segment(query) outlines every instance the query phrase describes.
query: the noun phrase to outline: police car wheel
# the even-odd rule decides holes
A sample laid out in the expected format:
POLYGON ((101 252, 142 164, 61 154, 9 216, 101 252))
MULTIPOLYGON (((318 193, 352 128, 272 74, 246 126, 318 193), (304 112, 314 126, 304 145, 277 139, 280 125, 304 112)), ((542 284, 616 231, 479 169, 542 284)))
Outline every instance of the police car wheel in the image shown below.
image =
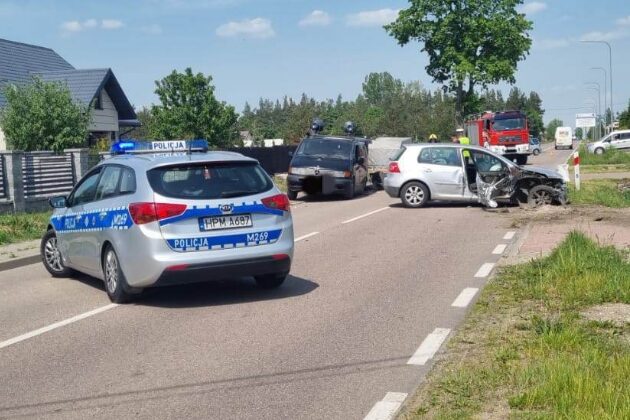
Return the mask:
POLYGON ((289 273, 282 273, 278 274, 270 274, 258 276, 255 277, 255 280, 258 286, 265 289, 271 289, 276 288, 282 285, 286 278, 289 273))
POLYGON ((47 271, 54 277, 67 277, 72 274, 72 270, 65 266, 59 249, 56 234, 52 229, 46 232, 41 241, 40 247, 40 251, 43 263, 47 271))
POLYGON ((298 196, 298 192, 297 191, 293 191, 289 190, 287 191, 287 195, 290 201, 291 200, 296 200, 298 196))
POLYGON ((120 266, 118 256, 112 247, 108 246, 104 254, 103 261, 103 271, 106 291, 111 301, 115 303, 124 303, 130 301, 132 297, 132 294, 128 292, 129 288, 123 272, 120 266))

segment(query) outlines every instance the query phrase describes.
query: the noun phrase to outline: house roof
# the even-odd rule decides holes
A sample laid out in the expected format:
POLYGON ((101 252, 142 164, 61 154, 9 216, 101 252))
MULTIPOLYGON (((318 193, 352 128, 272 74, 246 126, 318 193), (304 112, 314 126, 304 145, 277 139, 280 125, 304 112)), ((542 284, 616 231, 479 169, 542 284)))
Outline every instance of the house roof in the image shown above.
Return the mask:
MULTIPOLYGON (((77 70, 53 50, 44 47, 0 39, 0 85, 6 82, 20 84, 29 82, 33 76, 39 76, 45 81, 55 81, 65 83, 75 99, 85 104, 89 104, 104 87, 117 108, 120 122, 137 122, 137 116, 111 69, 99 69, 77 70)), ((0 90, 0 108, 6 105, 6 100, 0 90)))
POLYGON ((119 84, 111 69, 88 69, 86 70, 69 70, 38 72, 32 74, 40 77, 47 82, 59 82, 67 85, 74 99, 84 104, 91 104, 92 101, 103 88, 107 91, 118 112, 119 120, 136 120, 137 116, 133 108, 119 84))

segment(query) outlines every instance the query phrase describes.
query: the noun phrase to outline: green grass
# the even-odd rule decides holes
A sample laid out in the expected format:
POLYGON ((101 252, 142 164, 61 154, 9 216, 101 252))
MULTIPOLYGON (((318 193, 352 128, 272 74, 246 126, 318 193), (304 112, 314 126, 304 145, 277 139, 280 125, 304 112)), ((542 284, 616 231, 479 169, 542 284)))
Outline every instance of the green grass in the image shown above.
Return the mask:
POLYGON ((43 212, 41 213, 21 213, 0 215, 0 245, 2 245, 41 238, 46 229, 50 216, 50 212, 43 212))
MULTIPOLYGON (((630 173, 630 163, 626 164, 602 164, 581 166, 581 173, 613 173, 626 172, 630 173)), ((572 165, 570 168, 572 177, 574 172, 572 165)))
POLYGON ((598 155, 588 152, 585 145, 581 145, 579 149, 580 155, 580 165, 609 165, 630 164, 630 153, 617 150, 607 150, 603 155, 598 155))
POLYGON ((274 176, 273 180, 277 187, 282 191, 286 193, 287 191, 287 182, 286 177, 274 176))
POLYGON ((572 232, 550 256, 521 265, 506 268, 488 285, 464 325, 450 343, 451 355, 429 375, 428 382, 403 414, 403 418, 481 418, 492 417, 586 419, 613 419, 630 418, 630 325, 616 326, 609 322, 588 322, 579 315, 581 310, 595 304, 610 302, 630 303, 630 264, 626 256, 611 247, 601 247, 580 233, 572 232))
POLYGON ((581 188, 579 191, 575 190, 575 185, 571 184, 569 188, 569 196, 572 204, 581 205, 601 205, 606 207, 619 208, 625 208, 630 207, 630 190, 622 191, 619 187, 620 184, 628 184, 630 180, 620 180, 603 179, 599 180, 590 180, 581 182, 581 188))

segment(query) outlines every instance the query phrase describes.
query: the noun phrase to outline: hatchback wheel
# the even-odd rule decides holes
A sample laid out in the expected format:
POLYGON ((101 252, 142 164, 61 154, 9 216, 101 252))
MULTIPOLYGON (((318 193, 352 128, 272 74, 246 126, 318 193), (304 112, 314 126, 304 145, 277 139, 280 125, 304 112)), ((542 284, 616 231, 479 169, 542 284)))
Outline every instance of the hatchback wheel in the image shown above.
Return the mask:
POLYGON ((601 155, 604 154, 604 149, 602 148, 598 148, 593 152, 597 155, 601 155))
POLYGON ((531 207, 538 207, 552 204, 556 193, 553 188, 545 185, 539 185, 534 187, 529 191, 528 198, 528 205, 531 207))
POLYGON ((65 266, 58 246, 58 242, 55 231, 51 229, 46 232, 42 239, 40 246, 40 251, 43 263, 47 271, 54 277, 68 277, 73 271, 65 266))
POLYGON ((403 204, 407 207, 414 208, 418 208, 424 206, 428 202, 429 196, 429 192, 427 187, 423 184, 419 182, 410 182, 403 187, 401 194, 401 199, 403 204))
POLYGON ((130 301, 132 297, 129 286, 126 281, 124 274, 120 266, 119 260, 116 253, 112 247, 108 245, 103 258, 103 271, 106 291, 111 301, 115 303, 124 303, 130 301))

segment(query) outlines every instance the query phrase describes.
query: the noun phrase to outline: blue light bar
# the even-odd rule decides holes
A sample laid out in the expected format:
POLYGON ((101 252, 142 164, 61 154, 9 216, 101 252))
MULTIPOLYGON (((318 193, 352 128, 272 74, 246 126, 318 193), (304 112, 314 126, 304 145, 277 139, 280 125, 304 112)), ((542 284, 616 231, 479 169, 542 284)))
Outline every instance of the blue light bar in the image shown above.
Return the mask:
POLYGON ((180 152, 207 152, 208 148, 208 144, 206 140, 202 139, 198 139, 194 140, 180 140, 158 141, 147 141, 125 140, 121 140, 111 145, 110 152, 115 155, 137 153, 157 153, 180 152))

